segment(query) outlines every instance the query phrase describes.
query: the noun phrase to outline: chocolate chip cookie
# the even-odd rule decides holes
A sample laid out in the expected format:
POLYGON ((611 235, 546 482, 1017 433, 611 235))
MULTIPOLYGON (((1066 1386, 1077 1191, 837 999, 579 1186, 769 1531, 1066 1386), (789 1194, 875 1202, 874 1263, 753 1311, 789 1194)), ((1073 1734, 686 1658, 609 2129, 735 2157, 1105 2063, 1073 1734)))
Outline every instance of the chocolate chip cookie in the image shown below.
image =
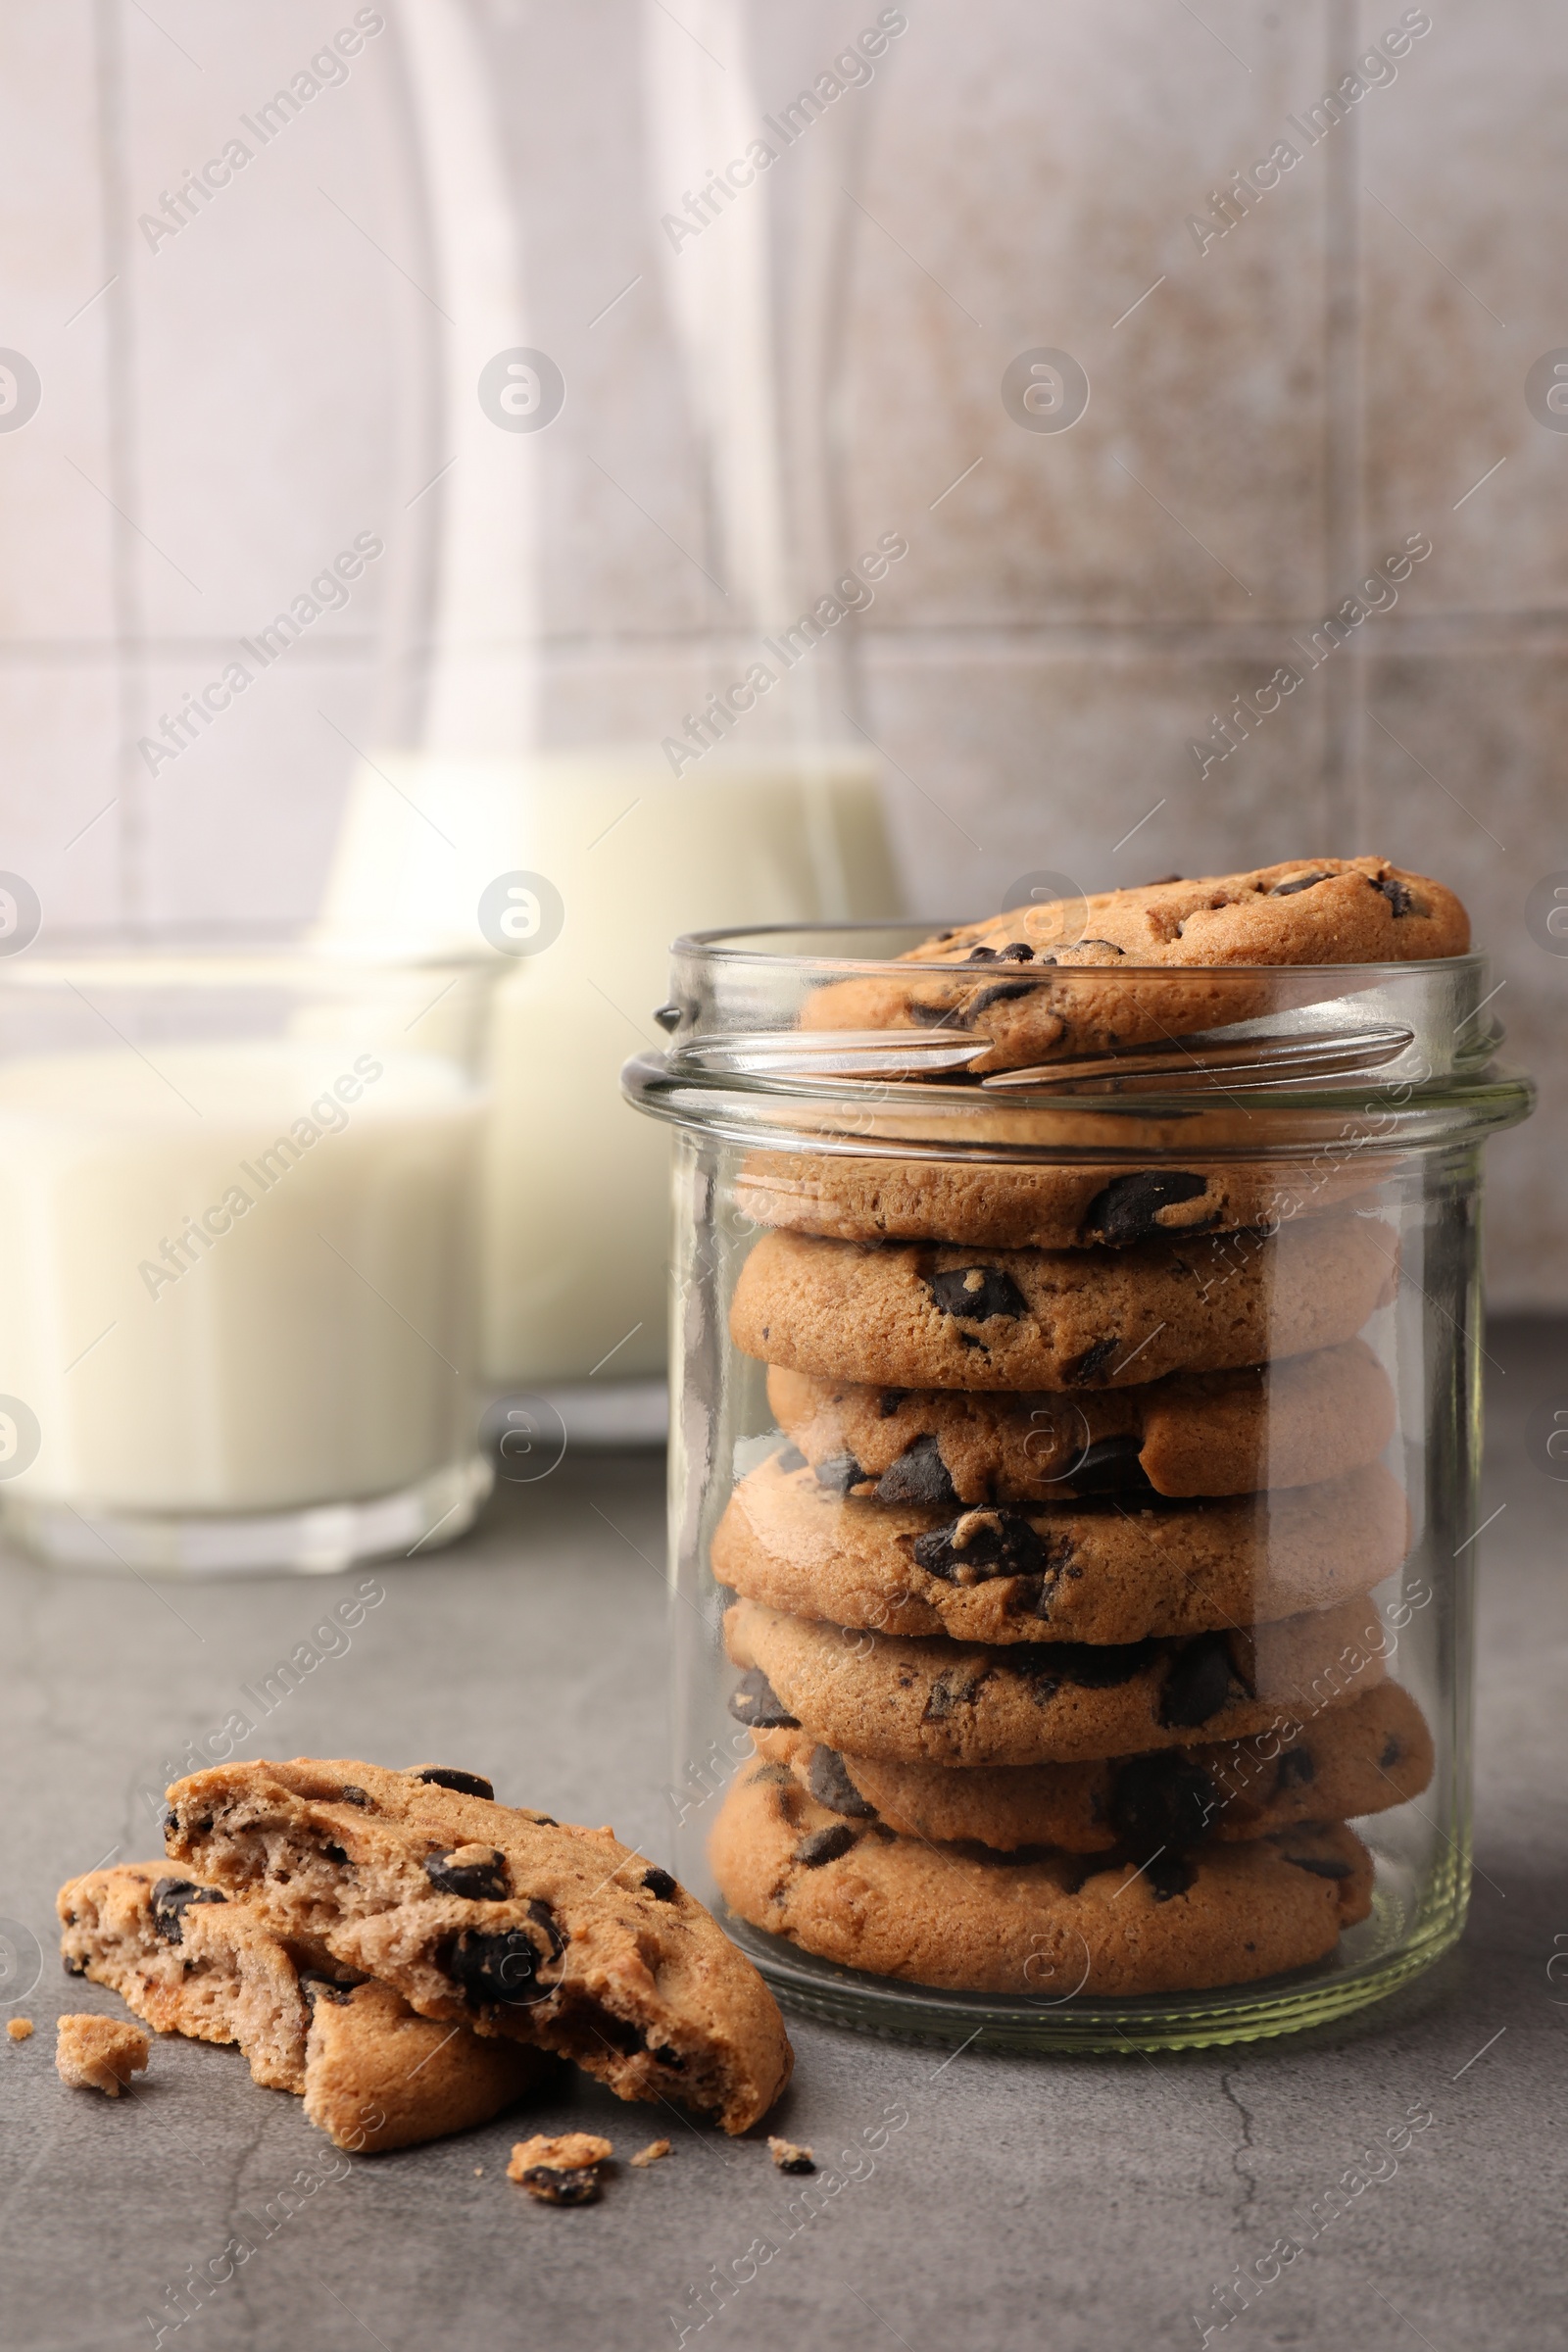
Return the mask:
POLYGON ((773 1366, 768 1373, 768 1401, 786 1436, 833 1491, 879 1501, 953 1506, 1109 1495, 1123 1499, 1238 1494, 1333 1479, 1377 1459, 1395 1432, 1396 1404, 1389 1378, 1365 1343, 1353 1341, 1265 1366, 1171 1375, 1158 1382, 1066 1398, 1057 1391, 1017 1395, 871 1388, 773 1366))
POLYGON ((1284 1717, 1307 1718, 1383 1681, 1391 1642, 1373 1604, 1363 1598, 1258 1627, 1125 1645, 1015 1644, 1008 1649, 894 1637, 789 1617, 755 1601, 741 1599, 725 1614, 724 1640, 731 1662, 761 1677, 739 1691, 738 1720, 760 1728, 803 1729, 819 1744, 859 1756, 958 1766, 1016 1765, 1102 1758, 1189 1743, 1197 1732, 1216 1741, 1269 1732, 1284 1717))
POLYGON ((418 2018, 389 1986, 341 1981, 331 1965, 314 1970, 271 1932, 258 1906, 149 1863, 118 1866, 68 1882, 57 1898, 66 1969, 115 1989, 137 2015, 161 2033, 240 2045, 257 2083, 304 2095, 306 2115, 339 2146, 368 2153, 420 2143, 484 2122, 514 2102, 538 2081, 548 2062, 518 2043, 418 2018))
MULTIPOLYGON (((1164 1236, 1262 1228, 1343 1204, 1367 1191, 1367 1173, 1352 1157, 1336 1161, 1188 1168, 1175 1164, 1184 1139, 1170 1134, 1172 1164, 1146 1169, 961 1162, 774 1153, 753 1153, 735 1181, 735 1212, 763 1225, 844 1240, 939 1240, 986 1249, 1121 1247, 1164 1236)), ((988 1102, 981 1126, 988 1143, 1004 1142, 1010 1121, 988 1102)), ((1148 1150, 1159 1139, 1160 1122, 1141 1119, 1139 1131, 1148 1150)), ((1053 1118, 1052 1137, 1066 1146, 1074 1140, 1062 1127, 1086 1124, 1053 1118)))
POLYGON ((1401 1490, 1381 1463, 1318 1484, 1255 1496, 1185 1503, 938 1506, 864 1501, 833 1492, 798 1455, 780 1452, 739 1484, 711 1540, 712 1575, 740 1594, 793 1615, 897 1635, 1007 1644, 1057 1642, 1119 1644, 1286 1618, 1366 1592, 1400 1565, 1408 1545, 1408 1512, 1401 1490))
POLYGON ((1372 1857, 1344 1824, 1296 1829, 1271 1838, 1181 1851, 1004 1856, 975 1847, 941 1847, 896 1837, 880 1823, 855 1823, 815 1803, 782 1766, 763 1762, 749 1767, 729 1791, 710 1838, 710 1859, 721 1893, 740 1918, 837 1964, 920 1984, 1053 1999, 1187 1990, 1257 1981, 1326 1956, 1344 1929, 1369 1914, 1372 1888, 1372 1857))
POLYGON ((1310 1822, 1373 1815, 1418 1796, 1430 1782, 1435 1757, 1431 1736, 1416 1700, 1400 1686, 1388 1681, 1300 1724, 1246 1740, 1160 1749, 1130 1757, 1030 1766, 955 1768, 844 1755, 798 1731, 759 1730, 753 1735, 760 1754, 787 1766, 816 1803, 855 1822, 880 1821, 902 1835, 944 1842, 970 1841, 1004 1852, 1040 1844, 1087 1854, 1112 1843, 1141 1851, 1157 1842, 1175 1846, 1252 1839, 1310 1822))
POLYGON ((785 2085, 793 2059, 776 2005, 757 1972, 675 1879, 602 1830, 567 1828, 544 1814, 496 1804, 486 1780, 442 1766, 397 1772, 354 1761, 302 1760, 221 1765, 173 1784, 166 1838, 170 1856, 206 1883, 256 1902, 275 1936, 322 1946, 336 1962, 394 1987, 419 2015, 560 2052, 607 2082, 621 2097, 674 2100, 737 2132, 760 2118, 785 2085))
POLYGON ((986 1051, 966 1065, 972 1075, 1151 1043, 1249 1019, 1281 1001, 1278 983, 1250 977, 1244 968, 1398 962, 1462 955, 1469 946, 1469 920, 1458 899, 1443 885, 1376 858, 1296 860, 1236 875, 1161 883, 1027 907, 937 935, 899 960, 911 967, 908 980, 876 974, 834 983, 814 993, 802 1017, 811 1029, 935 1028, 986 1041, 986 1051))
POLYGON ((1352 1215, 1304 1219, 1268 1238, 1251 1234, 1137 1245, 1122 1251, 973 1251, 958 1247, 848 1244, 774 1231, 756 1245, 741 1270, 729 1313, 732 1337, 745 1353, 790 1369, 874 1386, 1019 1392, 1139 1386, 1178 1371, 1247 1366, 1343 1344, 1392 1296, 1396 1277, 1395 1234, 1385 1222, 1352 1215))

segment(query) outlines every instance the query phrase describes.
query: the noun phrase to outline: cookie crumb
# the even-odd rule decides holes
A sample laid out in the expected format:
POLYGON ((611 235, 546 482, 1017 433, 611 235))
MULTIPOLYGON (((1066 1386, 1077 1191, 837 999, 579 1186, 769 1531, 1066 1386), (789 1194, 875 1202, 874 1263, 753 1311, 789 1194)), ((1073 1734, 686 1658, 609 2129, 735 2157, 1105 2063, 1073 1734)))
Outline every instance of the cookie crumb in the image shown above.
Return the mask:
POLYGON ((669 2155, 671 2142, 666 2138, 653 2141, 632 2155, 628 2161, 633 2168, 644 2168, 669 2155))
POLYGON ((813 2152, 809 2147, 795 2144, 777 2136, 769 2135, 767 2145, 774 2165, 782 2172, 793 2174, 809 2174, 815 2171, 813 2152))
POLYGON ((506 2177, 522 2185, 532 2198, 557 2205, 577 2205, 598 2200, 602 2193, 601 2165, 611 2157, 613 2143, 598 2135, 575 2132, 554 2137, 539 2135, 514 2145, 506 2177))
POLYGON ((24 2017, 17 2017, 8 2021, 6 2030, 9 2038, 14 2042, 20 2042, 31 2037, 34 2032, 33 2021, 24 2017))
POLYGON ((474 2177, 482 2177, 484 2170, 482 2166, 473 2167, 474 2177))
POLYGON ((56 2065, 61 2081, 72 2087, 93 2087, 114 2098, 128 2084, 130 2073, 147 2069, 150 2047, 147 2034, 138 2027, 117 2019, 88 2014, 65 2015, 58 2020, 56 2065))

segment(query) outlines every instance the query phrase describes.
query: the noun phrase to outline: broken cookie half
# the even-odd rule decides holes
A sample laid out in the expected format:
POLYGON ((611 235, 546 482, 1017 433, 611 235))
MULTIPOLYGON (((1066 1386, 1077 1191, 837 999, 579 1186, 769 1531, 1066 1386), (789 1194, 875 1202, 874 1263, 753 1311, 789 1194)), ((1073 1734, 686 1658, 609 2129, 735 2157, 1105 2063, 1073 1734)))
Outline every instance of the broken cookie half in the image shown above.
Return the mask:
POLYGON ((558 2051, 628 2098, 676 2101, 736 2133, 766 2113, 788 2080, 793 2059, 776 2004, 757 1971, 695 1898, 608 1831, 570 1828, 535 1812, 499 1805, 476 1777, 433 1767, 399 1773, 360 1762, 303 1760, 220 1765, 173 1785, 166 1833, 169 1854, 201 1881, 252 1905, 271 1935, 391 1987, 423 2019, 469 2026, 479 2037, 558 2051))
POLYGON ((304 2095, 306 2115, 340 2147, 367 2154, 418 2143, 488 2121, 522 2095, 542 2072, 539 2056, 512 2041, 489 2039, 419 2017, 389 1986, 354 1980, 322 1950, 286 1943, 269 1926, 261 1907, 153 1862, 95 1871, 65 1885, 57 1899, 66 1970, 117 1990, 135 2014, 159 2031, 241 2047, 258 2083, 304 2095))

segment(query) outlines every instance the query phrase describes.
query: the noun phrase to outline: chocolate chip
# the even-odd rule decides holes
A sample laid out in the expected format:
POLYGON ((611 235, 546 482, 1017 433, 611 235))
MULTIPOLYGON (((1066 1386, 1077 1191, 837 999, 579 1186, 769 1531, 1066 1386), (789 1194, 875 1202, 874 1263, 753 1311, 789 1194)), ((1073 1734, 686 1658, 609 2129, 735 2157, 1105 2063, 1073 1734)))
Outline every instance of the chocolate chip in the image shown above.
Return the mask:
POLYGON ((62 1963, 64 1972, 70 1977, 78 1978, 86 1977, 87 1969, 86 1959, 69 1955, 63 1955, 62 1963))
POLYGON ((1182 881, 1186 878, 1179 873, 1171 873, 1132 887, 1143 889, 1161 887, 1182 881))
POLYGON ((1156 1903, 1162 1903, 1186 1892, 1194 1883, 1196 1871, 1192 1863, 1181 1853, 1163 1853, 1155 1856, 1149 1864, 1145 1874, 1156 1903))
POLYGON ((321 1849, 323 1857, 335 1865, 345 1865, 348 1860, 346 1850, 338 1843, 331 1841, 324 1841, 321 1849))
POLYGON ((495 1792, 492 1784, 485 1778, 458 1769, 431 1766, 419 1769, 413 1775, 416 1780, 455 1791, 493 1800, 495 1792))
POLYGON ((1215 1632, 1200 1636, 1186 1642, 1173 1656, 1160 1699, 1159 1721, 1169 1728, 1193 1728, 1206 1723, 1229 1704, 1238 1682, 1224 1634, 1215 1632))
POLYGON ((362 1808, 370 1806, 370 1800, 367 1792, 362 1788, 352 1785, 346 1785, 339 1790, 339 1801, 349 1803, 362 1808))
POLYGON ((540 2166, 526 2169, 520 2176, 521 2183, 535 2199, 558 2205, 574 2206, 596 2201, 602 2196, 602 2184, 597 2168, 562 2169, 540 2166))
MULTIPOLYGON (((1074 944, 1079 948, 1096 947, 1104 949, 1118 956, 1124 956, 1126 952, 1123 948, 1109 941, 1086 938, 1074 944)), ((1117 1041, 1112 1037, 1109 1042, 1113 1044, 1117 1041)))
POLYGON ((1276 1779, 1276 1791, 1282 1791, 1290 1786, 1310 1784, 1315 1778, 1315 1766, 1310 1751, 1302 1746, 1285 1751, 1280 1757, 1276 1779))
POLYGON ((302 1971, 299 1978, 300 1990, 308 2005, 313 2011, 318 1998, 325 1998, 336 2006, 349 2003, 353 1987, 340 1984, 318 1971, 302 1971))
POLYGON ((964 1666, 955 1666, 938 1675, 930 1686, 922 1715, 922 1722, 933 1723, 945 1721, 959 1706, 972 1704, 985 1684, 991 1679, 993 1669, 988 1665, 977 1670, 964 1666))
POLYGON ((886 1418, 891 1417, 898 1412, 910 1392, 901 1389, 887 1389, 882 1392, 879 1402, 879 1417, 886 1418))
POLYGON ((1034 961, 1034 950, 1028 943, 1015 941, 1007 944, 1000 953, 999 960, 1025 963, 1034 961))
POLYGON ((1325 1879, 1338 1882, 1350 1878, 1353 1874, 1353 1864, 1334 1858, 1288 1855, 1284 1857, 1295 1866, 1325 1879))
POLYGON ((433 1891, 466 1899, 500 1901, 508 1898, 511 1889, 505 1855, 493 1849, 488 1860, 457 1863, 449 1859, 450 1853, 466 1850, 460 1848, 436 1852, 425 1858, 424 1871, 433 1891))
POLYGON ((172 1877, 162 1877, 155 1882, 152 1892, 152 1908, 155 1931, 161 1940, 177 1945, 182 1941, 182 1914, 192 1905, 226 1902, 226 1896, 217 1889, 200 1886, 196 1882, 172 1877))
POLYGON ((841 1755, 830 1747, 819 1744, 813 1749, 808 1772, 808 1786, 813 1798, 830 1811, 855 1819, 875 1819, 877 1809, 863 1797, 851 1780, 841 1755))
POLYGON ((1078 1642, 1041 1643, 1015 1646, 1008 1657, 1027 1649, 1031 1680, 1043 1672, 1054 1674, 1058 1682, 1096 1690, 1121 1687, 1152 1667, 1162 1652, 1158 1641, 1149 1639, 1130 1644, 1093 1644, 1078 1642))
POLYGON ((971 948, 967 957, 968 962, 986 962, 998 960, 998 952, 990 947, 981 945, 971 948))
POLYGON ((797 1472, 807 1466, 807 1457, 797 1446, 790 1444, 785 1446, 775 1457, 775 1466, 781 1473, 790 1474, 797 1472))
POLYGON ((1109 1816, 1121 1841, 1138 1851, 1152 1845, 1180 1846, 1196 1842, 1205 1836, 1222 1800, 1210 1776, 1178 1750, 1133 1757, 1115 1769, 1109 1799, 1109 1816))
POLYGON ((523 1929, 512 1928, 495 1932, 464 1931, 440 1951, 437 1962, 472 2008, 527 2003, 545 1997, 536 1981, 547 1957, 523 1929))
POLYGON ((799 1729, 799 1719, 793 1716, 778 1698, 761 1670, 752 1668, 744 1673, 728 1703, 729 1710, 736 1719, 751 1729, 799 1729))
POLYGON ((997 1004, 1025 998, 1037 992, 1043 984, 1035 981, 1022 980, 1010 983, 994 985, 983 990, 975 997, 967 1010, 967 1021, 970 1022, 997 1004))
POLYGON ((1087 1448, 1065 1476, 1076 1494, 1085 1497, 1105 1495, 1152 1500, 1160 1500, 1141 1462, 1141 1437, 1129 1434, 1098 1441, 1087 1448))
POLYGON ((676 1880, 668 1872, 657 1867, 651 1867, 644 1875, 641 1882, 642 1886, 654 1894, 658 1899, 665 1901, 673 1900, 679 1891, 676 1880))
POLYGON ((1386 1771, 1390 1769, 1401 1759, 1403 1751, 1398 1737, 1390 1735, 1379 1760, 1380 1768, 1386 1771))
POLYGON ((1025 1515, 1009 1509, 989 1508, 964 1512, 948 1527, 917 1537, 910 1549, 917 1565, 948 1582, 969 1585, 1002 1577, 1039 1574, 1051 1568, 1059 1572, 1070 1561, 1074 1548, 1069 1540, 1047 1541, 1025 1515))
POLYGON ((936 1307, 945 1314, 981 1321, 1000 1316, 1015 1319, 1027 1312, 1027 1302, 1010 1276, 1003 1269, 989 1266, 975 1266, 934 1273, 924 1278, 936 1307))
POLYGON ((1373 882, 1372 887, 1387 900, 1391 906, 1394 917, 1397 919, 1410 913, 1424 911, 1405 884, 1391 875, 1373 882))
POLYGON ((944 1026, 956 1020, 959 1007, 954 1004, 943 1005, 920 1000, 909 1000, 905 1006, 912 1023, 918 1027, 932 1028, 944 1026))
POLYGON ((935 1435, 928 1433, 916 1439, 890 1466, 875 1485, 875 1499, 885 1503, 912 1503, 929 1506, 955 1505, 959 1498, 935 1435))
POLYGON ((1067 1368, 1068 1385, 1078 1386, 1087 1385, 1100 1375, 1120 1346, 1119 1335, 1109 1335, 1093 1344, 1067 1368))
POLYGON ((815 1465, 814 1476, 819 1486, 842 1496, 848 1494, 852 1489, 864 1482, 865 1474, 854 1454, 846 1450, 815 1465))
POLYGON ((1319 872, 1287 881, 1273 887, 1268 894, 1275 897, 1295 895, 1310 888, 1330 878, 1326 873, 1319 872))
POLYGON ((835 1823, 811 1833, 796 1846, 793 1859, 803 1868, 815 1869, 841 1857, 857 1842, 857 1833, 845 1823, 835 1823))
POLYGON ((1080 1228, 1085 1240, 1119 1248, 1141 1243, 1159 1231, 1156 1220, 1158 1210, 1196 1199, 1207 1189, 1208 1179, 1200 1173, 1174 1170, 1143 1170, 1116 1177, 1096 1196, 1086 1211, 1080 1228))

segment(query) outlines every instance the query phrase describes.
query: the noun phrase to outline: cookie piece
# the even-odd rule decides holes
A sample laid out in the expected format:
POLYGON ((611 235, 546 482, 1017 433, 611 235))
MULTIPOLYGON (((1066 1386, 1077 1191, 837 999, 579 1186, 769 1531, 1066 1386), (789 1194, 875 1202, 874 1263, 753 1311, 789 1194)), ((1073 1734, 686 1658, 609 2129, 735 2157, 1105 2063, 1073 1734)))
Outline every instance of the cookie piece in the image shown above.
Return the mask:
POLYGON ((554 2137, 538 2135, 514 2145, 507 2169, 507 2179, 521 2184, 534 2199, 555 2205, 578 2205, 598 2200, 602 2192, 601 2167, 612 2155, 612 2142, 601 2136, 576 2132, 554 2137))
POLYGON ((1171 1375, 1161 1381, 1064 1399, 1058 1391, 1010 1396, 860 1386, 773 1365, 767 1376, 768 1402, 789 1441, 834 1490, 864 1499, 958 1506, 1111 1494, 1123 1499, 1241 1494, 1330 1480, 1377 1459, 1394 1434, 1397 1414, 1392 1383, 1369 1348, 1357 1340, 1268 1365, 1171 1375))
POLYGON ((941 1507, 860 1500, 832 1492, 799 1456, 779 1452, 740 1482, 711 1540, 710 1561, 717 1582, 787 1614, 891 1634, 1007 1644, 1055 1642, 1119 1644, 1289 1617, 1366 1592, 1400 1565, 1408 1546, 1409 1516, 1403 1494, 1390 1472, 1377 1462, 1338 1479, 1267 1495, 1178 1503, 941 1507))
POLYGON ((1119 1759, 961 1770, 846 1755, 786 1730, 758 1735, 757 1745, 763 1757, 786 1765, 818 1805, 854 1821, 880 1820, 899 1834, 944 1842, 970 1841, 1004 1852, 1040 1844, 1087 1854, 1106 1847, 1244 1841, 1322 1819, 1354 1818, 1381 1812, 1418 1796, 1432 1779, 1433 1740, 1414 1697, 1391 1681, 1297 1725, 1247 1740, 1163 1749, 1119 1759))
POLYGON ((961 1766, 1029 1764, 1135 1754, 1145 1749, 1189 1744, 1197 1733, 1219 1741, 1270 1731, 1285 1717, 1314 1713, 1384 1681, 1391 1641, 1374 1605, 1363 1598, 1251 1629, 1127 1645, 1023 1644, 1000 1650, 942 1640, 911 1640, 802 1621, 749 1600, 735 1602, 724 1620, 725 1646, 733 1664, 761 1670, 769 1685, 816 1743, 858 1756, 961 1766))
POLYGON ((1397 1243, 1388 1224, 1353 1216, 1305 1219, 1269 1238, 1251 1234, 1145 1244, 1120 1251, 994 1251, 981 1257, 961 1248, 865 1245, 772 1232, 754 1248, 742 1268, 731 1304, 730 1329, 738 1348, 770 1364, 861 1384, 978 1391, 1074 1390, 1143 1385, 1174 1372, 1253 1365, 1344 1343, 1394 1294, 1397 1243))
POLYGON ((128 2088, 131 2073, 147 2069, 150 2045, 146 2034, 122 2020, 91 2014, 61 2015, 57 2022, 56 2069, 62 2082, 72 2087, 91 2087, 117 2099, 122 2088, 128 2088))
MULTIPOLYGON (((1271 1226, 1342 1204, 1367 1192, 1367 1173, 1351 1157, 1320 1166, 1285 1162, 1192 1169, 1178 1163, 1185 1140, 1172 1123, 1169 1163, 1151 1168, 966 1164, 913 1158, 858 1158, 830 1154, 752 1153, 734 1185, 736 1213, 765 1224, 837 1240, 945 1240, 982 1249, 1121 1247, 1159 1237, 1271 1226)), ((1024 1119, 997 1109, 988 1102, 979 1123, 983 1139, 994 1146, 1024 1119)), ((1062 1128, 1089 1124, 1052 1116, 1051 1138, 1058 1146, 1073 1141, 1062 1128)), ((1039 1142, 1039 1121, 1019 1140, 1039 1142)), ((1140 1120, 1148 1149, 1150 1123, 1140 1120)), ((1104 1142, 1101 1120, 1094 1140, 1104 1142)))
POLYGON ((65 1883, 57 1897, 63 1962, 69 1973, 108 1985, 157 2032, 241 2046, 257 2083, 299 2093, 304 2089, 305 2046, 310 2015, 295 1962, 253 1904, 229 1901, 216 1888, 171 1872, 166 1862, 111 1866, 65 1883))
POLYGON ((692 1895, 606 1830, 575 1829, 429 1779, 351 1761, 295 1760, 216 1766, 170 1788, 169 1853, 206 1881, 257 1901, 275 1935, 319 1943, 340 1963, 394 1986, 418 2014, 557 2051, 607 2082, 620 2096, 677 2101, 738 2132, 760 2119, 786 2083, 793 2059, 775 2002, 756 1971, 692 1895))
POLYGON ((1443 885, 1374 858, 1295 860, 1231 876, 1166 882, 1025 907, 938 935, 898 960, 911 967, 908 979, 878 974, 834 983, 814 993, 803 1014, 803 1026, 814 1029, 940 1028, 988 1041, 986 1051, 965 1066, 972 1075, 1165 1040, 1254 1017, 1269 1007, 1309 999, 1230 967, 1398 962, 1463 955, 1469 946, 1469 920, 1459 900, 1443 885))
POLYGON ((169 1875, 163 1864, 119 1865, 67 1883, 57 1898, 65 1966, 116 1990, 138 2016, 161 2032, 241 2046, 257 2083, 304 2095, 306 2117, 341 2147, 368 2154, 423 2142, 482 2123, 513 2104, 538 2082, 545 2062, 516 2042, 485 2038, 417 2017, 391 1988, 367 1982, 354 1985, 304 1964, 318 1954, 291 1953, 268 1927, 257 1905, 169 1875))
POLYGON ((765 1763, 747 1770, 727 1794, 709 1844, 713 1875, 737 1915, 819 1957, 872 1974, 931 1985, 1053 1999, 1192 1990, 1255 1981, 1325 1957, 1341 1933, 1370 1911, 1373 1870, 1369 1852, 1344 1824, 1310 1827, 1244 1844, 1207 1846, 1190 1854, 1004 1857, 976 1848, 939 1847, 845 1823, 765 1763))

